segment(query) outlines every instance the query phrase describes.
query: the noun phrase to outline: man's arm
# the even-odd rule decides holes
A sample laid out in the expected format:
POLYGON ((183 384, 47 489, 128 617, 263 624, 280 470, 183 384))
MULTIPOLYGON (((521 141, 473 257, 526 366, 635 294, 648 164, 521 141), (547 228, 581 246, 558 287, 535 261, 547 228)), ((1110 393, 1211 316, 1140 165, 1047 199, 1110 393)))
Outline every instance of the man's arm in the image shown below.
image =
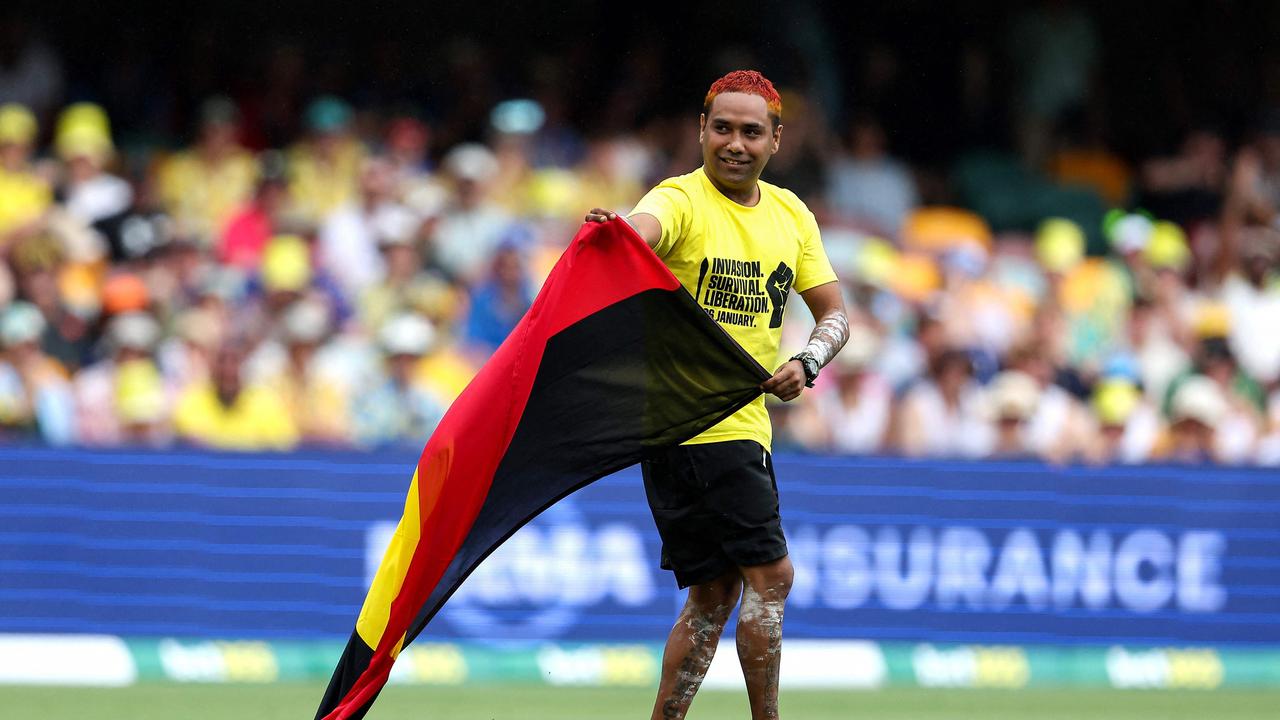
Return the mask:
MULTIPOLYGON (((828 364, 847 341, 849 334, 849 324, 838 282, 831 282, 808 289, 800 294, 813 315, 817 319, 817 323, 803 352, 811 355, 817 362, 819 368, 828 364)), ((800 360, 790 360, 779 367, 774 376, 760 386, 763 391, 774 394, 784 401, 789 401, 799 396, 805 386, 806 378, 803 366, 800 360)))
MULTIPOLYGON (((624 221, 630 225, 652 249, 661 241, 662 231, 661 225, 656 217, 647 213, 636 213, 629 217, 623 216, 624 221)), ((598 208, 594 208, 585 216, 585 222, 606 222, 614 219, 619 216, 611 211, 598 208)))

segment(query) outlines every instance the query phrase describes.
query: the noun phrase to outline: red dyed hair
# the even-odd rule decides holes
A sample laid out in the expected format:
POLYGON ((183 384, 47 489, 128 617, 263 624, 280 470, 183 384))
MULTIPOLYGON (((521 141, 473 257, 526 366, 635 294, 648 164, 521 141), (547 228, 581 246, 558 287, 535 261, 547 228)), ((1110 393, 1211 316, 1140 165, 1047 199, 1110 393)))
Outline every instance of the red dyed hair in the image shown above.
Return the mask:
POLYGON ((771 118, 775 126, 780 122, 782 109, 781 97, 770 81, 759 72, 754 70, 737 70, 729 73, 715 81, 710 87, 704 102, 704 113, 709 113, 712 102, 717 95, 728 92, 735 92, 761 96, 765 101, 771 118))

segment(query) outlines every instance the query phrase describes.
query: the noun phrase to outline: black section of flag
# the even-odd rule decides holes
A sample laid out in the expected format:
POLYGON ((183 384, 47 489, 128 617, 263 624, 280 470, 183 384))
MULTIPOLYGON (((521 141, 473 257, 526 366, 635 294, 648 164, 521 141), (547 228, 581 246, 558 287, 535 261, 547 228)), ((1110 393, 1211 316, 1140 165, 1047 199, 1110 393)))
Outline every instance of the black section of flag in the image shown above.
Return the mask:
MULTIPOLYGON (((319 720, 329 713, 345 696, 356 680, 370 664, 374 652, 354 630, 332 676, 316 715, 316 720, 319 720)), ((351 716, 352 720, 361 720, 376 699, 376 695, 357 712, 351 716)))
POLYGON ((596 313, 555 335, 548 343, 524 413, 471 532, 415 622, 408 638, 411 642, 470 572, 509 536, 556 501, 595 480, 638 462, 645 451, 676 444, 695 436, 743 407, 760 394, 758 385, 770 376, 701 310, 687 291, 648 290, 596 313))

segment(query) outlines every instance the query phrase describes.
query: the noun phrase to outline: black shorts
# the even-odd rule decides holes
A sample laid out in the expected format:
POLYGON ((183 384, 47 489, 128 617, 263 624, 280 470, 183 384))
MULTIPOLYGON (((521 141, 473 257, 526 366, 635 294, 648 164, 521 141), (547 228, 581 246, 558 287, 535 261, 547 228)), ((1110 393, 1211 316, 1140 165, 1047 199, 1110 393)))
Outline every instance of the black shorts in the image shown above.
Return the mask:
POLYGON ((771 456, 757 442, 741 441, 678 446, 654 453, 641 464, 646 492, 662 543, 661 568, 673 571, 680 588, 708 582, 736 567, 766 564, 788 555, 780 521, 777 489, 771 456))

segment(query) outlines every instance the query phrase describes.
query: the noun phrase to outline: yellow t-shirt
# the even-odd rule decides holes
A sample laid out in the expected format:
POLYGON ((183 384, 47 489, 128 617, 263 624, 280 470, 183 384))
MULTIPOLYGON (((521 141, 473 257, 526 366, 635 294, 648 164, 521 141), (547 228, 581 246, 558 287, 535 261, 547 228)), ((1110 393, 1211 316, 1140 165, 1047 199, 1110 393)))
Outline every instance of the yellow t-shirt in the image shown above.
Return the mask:
POLYGON ((211 165, 202 160, 194 151, 181 152, 168 159, 161 167, 158 178, 158 190, 167 210, 179 224, 182 231, 193 233, 204 243, 216 242, 234 213, 252 198, 259 171, 257 161, 251 153, 242 150, 236 152, 217 165, 211 165))
MULTIPOLYGON (((825 254, 814 215, 791 191, 760 181, 760 200, 754 207, 743 206, 723 196, 700 168, 690 174, 666 179, 642 198, 631 214, 648 214, 658 219, 663 235, 654 250, 701 306, 727 331, 730 336, 769 371, 775 370, 780 347, 783 312, 790 289, 801 292, 837 279, 825 254)), ((738 412, 685 444, 697 444, 737 440, 754 440, 769 449, 772 433, 763 395, 738 412)))
POLYGON ((221 404, 211 383, 203 383, 189 388, 180 396, 173 421, 178 434, 184 438, 215 449, 256 451, 265 450, 288 450, 298 443, 299 433, 289 413, 288 406, 278 393, 265 387, 246 387, 229 408, 221 404))
POLYGON ((289 151, 289 162, 290 174, 289 187, 293 211, 303 220, 320 223, 332 212, 357 196, 360 167, 365 157, 364 147, 355 140, 344 140, 336 152, 332 163, 325 163, 311 146, 305 143, 297 145, 289 151))
POLYGON ((47 184, 33 173, 23 172, 10 172, 0 169, 0 235, 40 216, 49 206, 52 200, 52 194, 47 184))

